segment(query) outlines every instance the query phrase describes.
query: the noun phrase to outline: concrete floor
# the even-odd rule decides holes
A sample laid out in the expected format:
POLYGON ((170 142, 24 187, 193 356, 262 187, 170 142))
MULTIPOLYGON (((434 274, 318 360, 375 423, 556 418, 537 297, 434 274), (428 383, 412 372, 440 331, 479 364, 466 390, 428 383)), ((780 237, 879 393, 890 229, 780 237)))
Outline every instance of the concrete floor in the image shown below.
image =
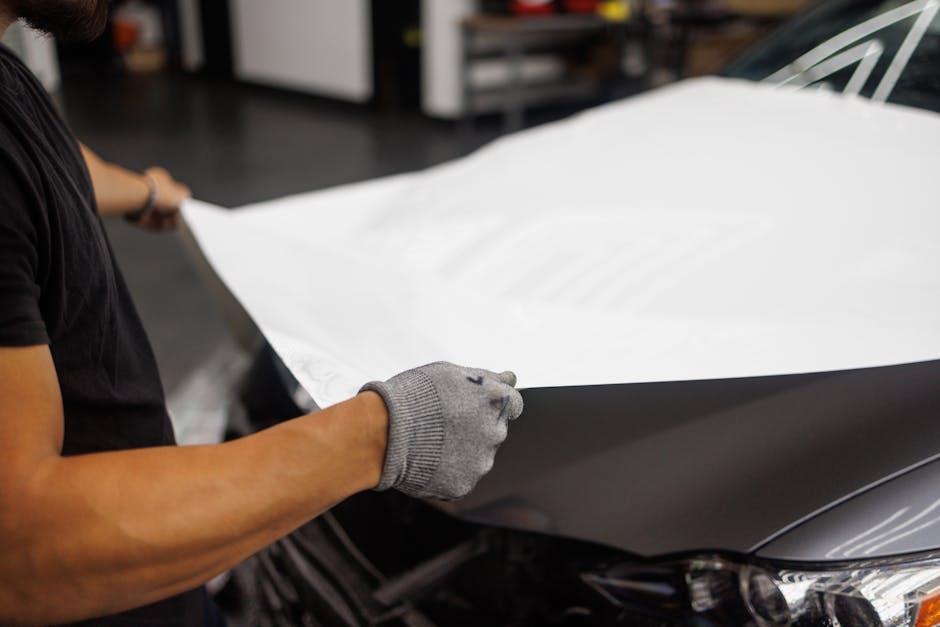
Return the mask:
MULTIPOLYGON (((414 113, 383 113, 373 109, 228 82, 178 75, 146 77, 84 78, 66 81, 58 97, 77 137, 107 159, 137 170, 162 164, 193 189, 195 197, 227 207, 423 168, 458 156, 496 136, 498 124, 480 125, 473 138, 462 136, 453 124, 431 120, 414 113)), ((107 225, 116 253, 154 347, 171 406, 173 397, 209 363, 218 363, 232 342, 219 313, 175 235, 146 234, 114 218, 107 225)))

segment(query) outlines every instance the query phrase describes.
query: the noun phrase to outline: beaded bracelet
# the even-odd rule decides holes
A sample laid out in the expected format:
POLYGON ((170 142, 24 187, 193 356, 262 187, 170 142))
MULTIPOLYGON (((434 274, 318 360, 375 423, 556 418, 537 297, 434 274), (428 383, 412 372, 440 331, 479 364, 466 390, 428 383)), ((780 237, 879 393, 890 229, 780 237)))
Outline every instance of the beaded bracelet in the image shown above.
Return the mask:
POLYGON ((155 206, 158 193, 158 186, 155 178, 150 173, 143 173, 149 189, 147 201, 141 209, 125 214, 125 219, 131 222, 138 222, 144 218, 152 212, 155 206))

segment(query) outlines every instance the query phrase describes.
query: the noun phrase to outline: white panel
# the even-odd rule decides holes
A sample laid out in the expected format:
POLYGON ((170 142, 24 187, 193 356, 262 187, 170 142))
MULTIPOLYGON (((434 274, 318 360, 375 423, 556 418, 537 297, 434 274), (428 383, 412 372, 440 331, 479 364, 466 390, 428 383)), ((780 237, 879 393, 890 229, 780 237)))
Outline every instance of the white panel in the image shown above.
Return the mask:
POLYGON ((200 11, 200 0, 179 0, 180 23, 182 50, 182 64, 185 69, 191 71, 197 71, 204 65, 204 54, 202 42, 200 11))
POLYGON ((462 64, 460 20, 473 12, 475 4, 472 0, 422 0, 422 29, 423 33, 422 76, 423 108, 426 114, 446 118, 455 118, 462 113, 461 93, 461 70, 462 64))
MULTIPOLYGON (((534 55, 526 58, 519 66, 519 70, 522 81, 529 83, 547 82, 560 80, 564 76, 566 69, 566 65, 563 59, 556 55, 534 55)), ((475 62, 470 69, 470 81, 474 88, 478 89, 506 87, 510 84, 512 77, 510 65, 499 59, 488 59, 475 62)))
POLYGON ((711 78, 690 81, 499 140, 470 156, 426 171, 267 203, 235 212, 190 205, 184 212, 206 255, 292 372, 322 407, 354 394, 363 381, 386 378, 409 367, 442 359, 495 370, 514 369, 523 387, 538 387, 759 376, 868 367, 940 358, 940 220, 936 191, 936 148, 940 143, 940 114, 812 91, 788 93, 758 84, 711 78))
POLYGON ((231 5, 233 26, 233 49, 236 75, 242 79, 301 90, 356 101, 365 101, 372 96, 371 36, 369 4, 367 0, 234 0, 231 5))

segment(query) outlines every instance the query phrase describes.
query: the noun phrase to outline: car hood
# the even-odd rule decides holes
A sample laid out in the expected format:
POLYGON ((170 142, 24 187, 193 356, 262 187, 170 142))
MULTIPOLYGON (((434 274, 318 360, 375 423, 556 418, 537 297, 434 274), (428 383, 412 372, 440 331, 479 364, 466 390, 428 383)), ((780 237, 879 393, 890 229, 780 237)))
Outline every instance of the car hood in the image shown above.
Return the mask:
MULTIPOLYGON (((752 552, 823 511, 939 453, 940 364, 935 355, 908 359, 913 364, 855 369, 831 368, 829 358, 880 346, 881 364, 897 363, 886 355, 904 343, 895 333, 910 329, 913 345, 928 346, 938 327, 935 317, 918 330, 886 319, 833 352, 826 338, 840 334, 838 316, 826 321, 823 292, 814 305, 795 308, 784 315, 804 319, 815 349, 792 339, 806 371, 832 371, 781 376, 729 376, 715 368, 712 380, 527 390, 525 415, 513 426, 493 471, 456 510, 464 519, 594 541, 645 555, 710 549, 752 552)), ((911 255, 919 245, 889 224, 899 211, 936 204, 937 195, 923 176, 910 177, 923 163, 919 134, 936 132, 938 118, 935 114, 818 94, 782 94, 778 97, 731 82, 705 78, 646 96, 627 107, 618 103, 591 115, 585 126, 630 113, 633 136, 623 135, 624 150, 643 156, 624 156, 623 187, 629 206, 697 206, 711 210, 753 210, 750 215, 791 215, 811 234, 821 220, 843 212, 845 231, 812 253, 797 243, 802 238, 775 225, 768 240, 791 237, 790 261, 776 266, 781 274, 764 278, 786 290, 842 263, 856 268, 827 284, 837 301, 869 263, 880 265, 878 287, 907 284, 906 293, 938 298, 937 280, 909 284, 914 272, 894 253, 895 263, 866 261, 865 247, 852 251, 864 233, 899 234, 911 255), (881 224, 862 222, 880 214, 881 224)), ((735 305, 719 315, 731 324, 748 325, 745 312, 756 299, 770 298, 752 283, 738 283, 744 299, 700 285, 735 281, 736 272, 728 265, 721 275, 676 283, 694 316, 711 320, 722 302, 735 305), (698 310, 704 301, 716 310, 698 310)), ((763 367, 785 351, 785 343, 743 359, 732 354, 744 345, 738 337, 732 345, 713 344, 711 350, 744 373, 767 374, 763 367)), ((903 305, 901 296, 884 300, 909 311, 912 321, 924 306, 903 305)), ((761 251, 753 250, 736 258, 741 265, 760 263, 761 251)), ((917 218, 936 237, 934 217, 917 218)), ((789 309, 784 299, 761 320, 789 309)), ((679 378, 685 366, 680 357, 672 366, 679 378)), ((572 151, 586 155, 590 151, 572 141, 572 151)), ((638 357, 625 350, 622 360, 635 363, 638 357)), ((844 322, 855 316, 850 308, 839 314, 844 322)), ((587 200, 599 194, 582 184, 587 200)))
POLYGON ((804 520, 935 455, 940 448, 940 360, 914 364, 814 374, 717 380, 530 390, 525 393, 526 411, 512 426, 510 436, 499 452, 494 469, 470 496, 456 505, 458 515, 474 522, 553 534, 604 544, 647 556, 706 549, 750 552, 804 520))
POLYGON ((940 115, 817 92, 788 93, 768 86, 723 79, 690 81, 499 140, 467 157, 420 173, 256 205, 253 210, 230 212, 190 204, 185 214, 203 250, 293 374, 321 407, 349 397, 365 382, 439 359, 519 372, 527 410, 513 427, 491 475, 457 508, 461 517, 576 537, 646 554, 701 549, 751 550, 806 516, 940 451, 936 363, 940 353, 940 297, 936 163, 940 115))

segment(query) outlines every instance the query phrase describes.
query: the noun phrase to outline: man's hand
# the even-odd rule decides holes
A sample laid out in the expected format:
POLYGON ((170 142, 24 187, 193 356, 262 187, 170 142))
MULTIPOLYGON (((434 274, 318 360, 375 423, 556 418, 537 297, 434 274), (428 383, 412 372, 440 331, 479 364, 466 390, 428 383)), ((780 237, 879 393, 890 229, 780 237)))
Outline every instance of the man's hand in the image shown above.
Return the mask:
POLYGON ((92 181, 99 212, 103 215, 119 214, 144 229, 155 231, 171 230, 178 226, 181 203, 191 195, 189 188, 173 178, 167 170, 159 167, 150 168, 141 174, 105 161, 88 148, 82 145, 81 149, 92 181))
POLYGON ((372 381, 361 389, 378 393, 386 403, 389 416, 388 445, 378 490, 394 488, 413 496, 451 500, 466 496, 492 467, 497 449, 507 436, 509 422, 519 416, 523 409, 522 397, 515 388, 516 377, 512 372, 496 373, 484 370, 465 368, 441 361, 399 374, 384 383, 372 381))
POLYGON ((149 211, 145 211, 138 214, 133 213, 127 214, 129 219, 137 225, 144 229, 156 231, 172 230, 177 228, 179 224, 179 214, 182 203, 191 196, 191 190, 185 185, 175 180, 167 170, 161 167, 153 167, 145 170, 144 174, 150 187, 150 193, 154 196, 152 206, 149 211))

